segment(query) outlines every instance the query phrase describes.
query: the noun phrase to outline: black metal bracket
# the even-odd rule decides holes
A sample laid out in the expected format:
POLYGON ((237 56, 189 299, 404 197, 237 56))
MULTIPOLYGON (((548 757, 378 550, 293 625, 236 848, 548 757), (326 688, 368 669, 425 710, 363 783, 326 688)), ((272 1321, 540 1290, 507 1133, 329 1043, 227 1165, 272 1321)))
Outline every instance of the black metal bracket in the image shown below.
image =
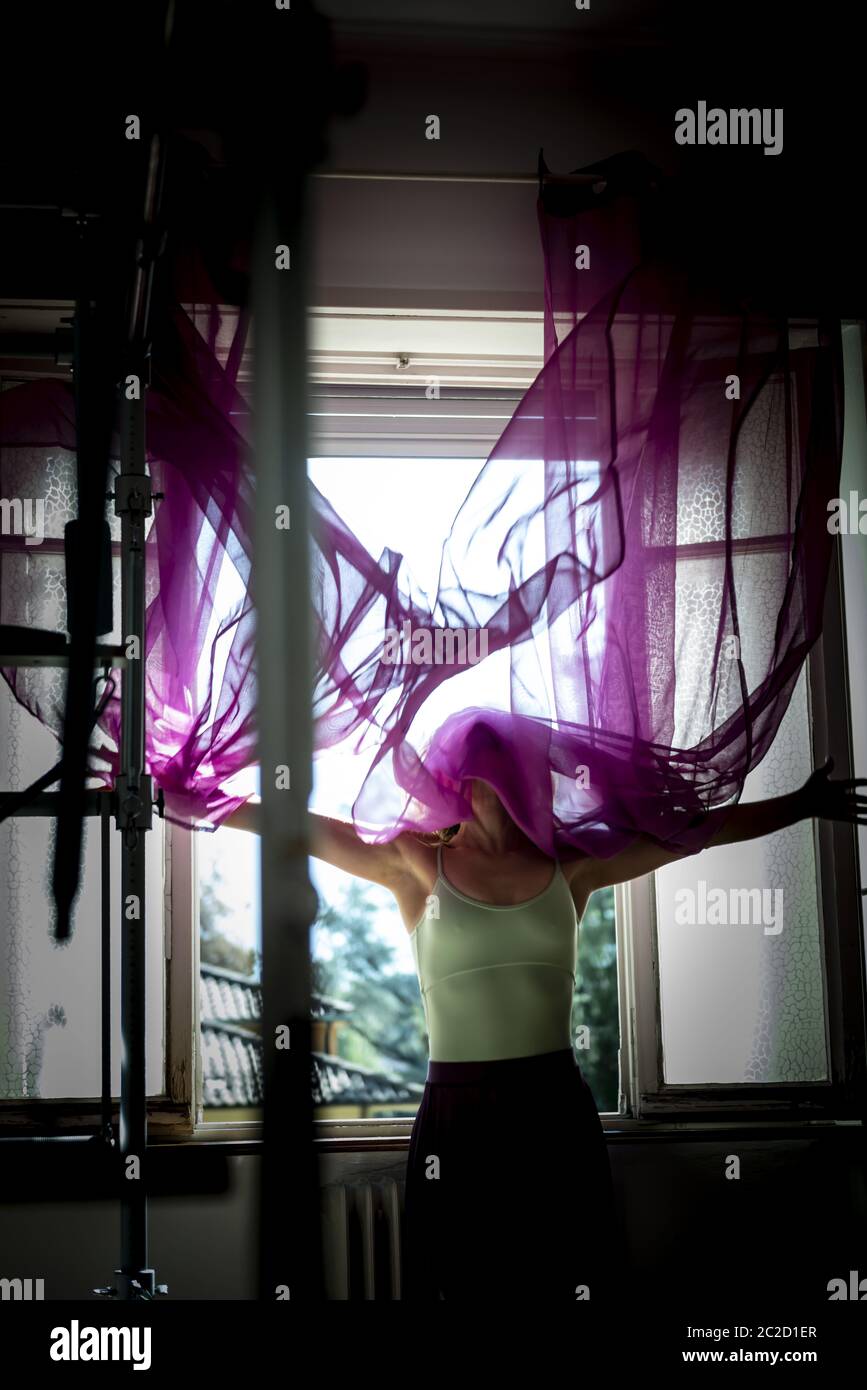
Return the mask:
POLYGON ((150 475, 143 473, 122 473, 117 476, 114 485, 114 492, 107 495, 113 498, 115 514, 119 516, 129 514, 134 521, 143 519, 152 513, 153 494, 151 488, 152 481, 150 475))
POLYGON ((152 829, 152 812, 153 808, 152 779, 150 774, 141 773, 136 786, 127 774, 119 774, 116 780, 115 790, 112 794, 112 806, 116 819, 117 829, 125 832, 134 844, 139 831, 146 831, 152 829))
POLYGON ((92 1290, 95 1294, 108 1298, 115 1299, 119 1298, 126 1301, 152 1301, 157 1296, 164 1296, 168 1294, 168 1285, 155 1283, 155 1271, 151 1269, 143 1269, 131 1274, 116 1268, 115 1272, 121 1287, 99 1287, 92 1290))

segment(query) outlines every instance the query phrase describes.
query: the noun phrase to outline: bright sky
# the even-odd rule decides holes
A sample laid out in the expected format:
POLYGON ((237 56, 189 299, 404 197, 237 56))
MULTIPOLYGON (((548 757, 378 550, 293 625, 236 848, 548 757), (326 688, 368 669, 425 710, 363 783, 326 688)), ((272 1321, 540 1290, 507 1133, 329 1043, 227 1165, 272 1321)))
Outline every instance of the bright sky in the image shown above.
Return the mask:
MULTIPOLYGON (((457 511, 484 464, 484 460, 332 458, 309 460, 308 475, 376 559, 386 547, 411 556, 412 581, 432 601, 436 594, 442 546, 457 511)), ((255 943, 259 896, 259 840, 245 832, 224 829, 213 835, 196 836, 200 874, 207 875, 217 865, 223 880, 222 896, 232 911, 224 929, 238 944, 249 946, 255 943)), ((314 759, 311 809, 351 819, 351 796, 346 789, 360 777, 355 759, 348 776, 345 756, 325 753, 314 759)), ((377 916, 377 928, 399 949, 401 968, 413 969, 410 944, 390 894, 370 886, 383 905, 377 916)), ((350 880, 348 875, 316 860, 310 860, 311 877, 320 896, 325 901, 340 897, 350 880)), ((214 611, 221 615, 242 593, 240 582, 231 565, 224 564, 214 611)), ((497 680, 492 661, 465 675, 484 676, 471 699, 493 702, 492 685, 497 680)), ((218 650, 214 676, 218 679, 226 656, 218 650)), ((470 698, 457 698, 457 704, 470 703, 470 698)))
MULTIPOLYGON (((307 467, 310 478, 372 555, 378 559, 385 547, 410 555, 413 580, 432 603, 437 592, 442 546, 457 511, 484 463, 480 460, 367 459, 331 458, 310 460, 307 467)), ((348 769, 344 757, 328 752, 314 758, 311 809, 351 819, 351 805, 346 793, 346 786, 358 783, 358 767, 348 769)), ((410 944, 393 898, 383 889, 374 891, 383 904, 375 922, 378 931, 399 948, 399 964, 406 971, 414 969, 410 944)), ((326 901, 342 892, 349 876, 320 861, 310 860, 311 875, 318 893, 326 901)))
MULTIPOLYGON (((435 601, 443 546, 462 503, 485 466, 483 459, 315 458, 308 461, 309 477, 371 554, 378 559, 386 547, 409 559, 401 573, 401 587, 435 601)), ((506 587, 506 575, 497 548, 512 521, 518 521, 538 508, 542 495, 542 467, 540 461, 519 465, 503 460, 508 484, 493 464, 474 497, 470 533, 484 523, 493 508, 502 507, 497 524, 475 539, 460 577, 467 588, 496 593, 506 587)), ((257 836, 225 829, 214 836, 198 836, 201 871, 208 872, 209 855, 216 857, 225 882, 224 895, 232 904, 232 921, 226 927, 243 945, 251 945, 258 915, 259 871, 257 836), (232 836, 231 852, 227 852, 227 837, 232 836)), ((427 702, 421 736, 428 736, 451 711, 473 704, 509 708, 509 652, 501 652, 447 680, 427 702)), ((370 758, 328 750, 314 759, 311 809, 348 819, 370 758)), ((413 968, 409 944, 392 899, 384 890, 375 890, 383 901, 378 923, 391 942, 400 944, 406 968, 413 968)), ((519 580, 541 567, 545 555, 542 515, 531 522, 520 559, 519 580)), ((243 596, 243 584, 229 561, 223 564, 212 626, 243 596)), ((349 881, 348 875, 311 859, 311 876, 322 899, 340 898, 349 881)), ((541 676, 551 691, 549 654, 545 644, 536 644, 541 676)), ((214 674, 218 682, 226 656, 217 649, 214 674)))

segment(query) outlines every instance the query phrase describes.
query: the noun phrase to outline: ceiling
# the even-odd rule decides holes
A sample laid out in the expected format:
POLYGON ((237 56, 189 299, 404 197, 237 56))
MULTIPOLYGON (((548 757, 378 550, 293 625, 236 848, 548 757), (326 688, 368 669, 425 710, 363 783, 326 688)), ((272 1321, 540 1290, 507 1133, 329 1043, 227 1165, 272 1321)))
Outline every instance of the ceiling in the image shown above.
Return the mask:
MULTIPOLYGON (((847 38, 840 0, 823 0, 819 15, 807 0, 729 0, 720 13, 697 0, 589 0, 590 10, 576 10, 574 0, 317 0, 317 8, 332 21, 339 60, 357 58, 370 77, 361 110, 332 122, 324 170, 346 173, 404 171, 533 175, 540 148, 550 168, 563 173, 623 150, 639 148, 662 169, 705 160, 728 203, 759 231, 767 206, 780 209, 793 238, 812 250, 805 267, 841 276, 860 262, 860 49, 847 38), (672 112, 703 97, 731 104, 786 106, 786 154, 779 160, 741 158, 740 151, 681 151, 672 140, 672 112), (422 140, 419 111, 442 114, 443 141, 422 140), (755 201, 758 184, 769 189, 763 204, 755 201)), ((317 212, 317 303, 332 306, 401 306, 409 296, 414 308, 536 309, 542 287, 533 186, 329 181, 313 180, 317 212), (510 297, 508 306, 494 299, 504 285, 510 297), (425 294, 411 296, 425 278, 425 294)), ((52 331, 69 312, 62 285, 48 282, 38 311, 8 245, 0 261, 0 334, 52 331)), ((35 117, 23 104, 0 123, 0 133, 24 134, 35 117)), ((33 252, 40 279, 55 280, 51 260, 33 252)), ((54 107, 36 107, 56 146, 54 107)))

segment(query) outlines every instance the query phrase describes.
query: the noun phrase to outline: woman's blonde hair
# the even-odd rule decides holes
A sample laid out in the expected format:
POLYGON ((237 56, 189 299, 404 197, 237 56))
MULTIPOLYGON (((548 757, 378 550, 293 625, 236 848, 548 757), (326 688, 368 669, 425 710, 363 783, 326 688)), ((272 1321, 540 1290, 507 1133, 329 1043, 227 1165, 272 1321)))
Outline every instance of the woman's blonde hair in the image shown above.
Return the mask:
POLYGON ((443 829, 438 829, 426 835, 416 837, 428 844, 438 843, 447 844, 456 836, 461 827, 461 822, 450 827, 443 829))

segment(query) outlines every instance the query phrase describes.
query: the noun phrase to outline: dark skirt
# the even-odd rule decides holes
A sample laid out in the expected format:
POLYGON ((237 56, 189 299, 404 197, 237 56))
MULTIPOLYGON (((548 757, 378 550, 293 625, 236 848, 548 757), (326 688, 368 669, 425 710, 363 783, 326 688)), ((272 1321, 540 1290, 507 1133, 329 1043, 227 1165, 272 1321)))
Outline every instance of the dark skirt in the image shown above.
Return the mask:
POLYGON ((413 1301, 588 1301, 595 1307, 608 1306, 614 1291, 619 1240, 607 1146, 595 1102, 571 1048, 541 1055, 484 1062, 429 1062, 426 1085, 412 1131, 406 1171, 402 1299, 413 1301))

